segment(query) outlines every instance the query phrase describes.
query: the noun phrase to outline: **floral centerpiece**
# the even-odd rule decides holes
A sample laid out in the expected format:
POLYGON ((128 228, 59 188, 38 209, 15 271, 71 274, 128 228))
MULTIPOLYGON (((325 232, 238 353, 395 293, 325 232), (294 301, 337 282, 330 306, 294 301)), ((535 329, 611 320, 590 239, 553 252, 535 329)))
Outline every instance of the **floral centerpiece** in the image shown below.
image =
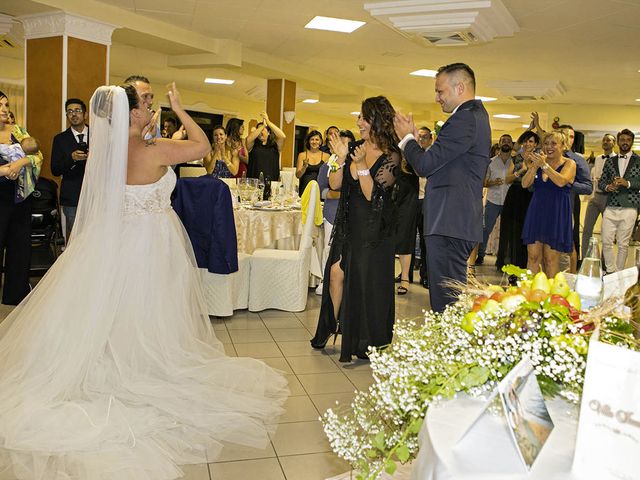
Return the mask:
POLYGON ((532 277, 531 272, 507 265, 503 269, 513 282, 509 287, 476 284, 460 287, 460 298, 442 313, 426 312, 425 317, 397 321, 393 343, 385 348, 371 350, 369 355, 374 382, 368 391, 358 391, 349 409, 329 409, 323 416, 324 429, 335 452, 350 463, 356 471, 358 480, 376 479, 383 470, 390 474, 395 473, 397 462, 404 463, 414 458, 418 450, 418 434, 429 405, 462 392, 475 396, 491 391, 512 367, 527 355, 534 366, 541 389, 547 397, 559 395, 573 402, 579 401, 584 378, 589 338, 596 325, 600 327, 600 340, 632 348, 638 348, 630 321, 611 314, 621 301, 610 301, 588 312, 582 312, 578 294, 570 288, 563 273, 550 280, 541 272, 532 277))

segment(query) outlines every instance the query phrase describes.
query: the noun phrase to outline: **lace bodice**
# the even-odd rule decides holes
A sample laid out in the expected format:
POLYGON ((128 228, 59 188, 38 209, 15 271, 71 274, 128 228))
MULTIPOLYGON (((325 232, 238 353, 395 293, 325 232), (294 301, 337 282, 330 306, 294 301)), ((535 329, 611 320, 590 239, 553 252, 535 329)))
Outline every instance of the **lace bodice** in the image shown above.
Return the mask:
POLYGON ((166 173, 155 183, 143 185, 126 185, 125 192, 125 196, 124 211, 125 215, 143 215, 151 213, 163 212, 171 208, 171 204, 170 197, 176 183, 176 175, 172 169, 168 168, 166 173))

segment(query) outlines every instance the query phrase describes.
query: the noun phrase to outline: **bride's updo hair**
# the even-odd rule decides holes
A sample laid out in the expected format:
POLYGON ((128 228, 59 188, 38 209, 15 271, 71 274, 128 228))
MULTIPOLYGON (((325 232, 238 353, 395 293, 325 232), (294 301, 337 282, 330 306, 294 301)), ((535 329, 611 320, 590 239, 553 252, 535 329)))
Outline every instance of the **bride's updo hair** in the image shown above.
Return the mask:
POLYGON ((121 87, 125 90, 129 106, 129 111, 131 111, 139 106, 140 99, 137 92, 135 88, 132 84, 126 84, 121 87))

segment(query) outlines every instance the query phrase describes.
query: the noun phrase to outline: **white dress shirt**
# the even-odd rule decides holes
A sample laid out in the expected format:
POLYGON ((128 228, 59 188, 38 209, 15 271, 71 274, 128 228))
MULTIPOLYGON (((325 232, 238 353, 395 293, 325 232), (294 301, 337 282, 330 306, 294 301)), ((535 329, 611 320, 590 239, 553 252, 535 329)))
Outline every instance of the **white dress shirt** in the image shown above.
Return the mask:
POLYGON ((71 131, 75 138, 76 142, 80 143, 79 142, 78 134, 79 135, 81 134, 85 136, 83 136, 83 142, 88 143, 89 140, 88 135, 88 127, 84 124, 84 128, 81 132, 77 132, 72 126, 71 131))
POLYGON ((630 152, 625 155, 619 154, 618 155, 618 168, 619 166, 620 177, 623 177, 625 173, 631 156, 631 152, 630 152))
MULTIPOLYGON (((499 154, 491 159, 486 175, 486 180, 494 180, 500 178, 504 180, 512 163, 511 157, 505 163, 499 154)), ((497 205, 503 205, 510 185, 504 182, 499 185, 494 185, 487 188, 487 201, 497 205)))
POLYGON ((599 155, 595 158, 594 165, 592 172, 592 179, 596 192, 603 193, 597 186, 599 180, 602 175, 603 168, 605 160, 616 155, 613 151, 611 154, 606 156, 606 158, 604 154, 599 155))

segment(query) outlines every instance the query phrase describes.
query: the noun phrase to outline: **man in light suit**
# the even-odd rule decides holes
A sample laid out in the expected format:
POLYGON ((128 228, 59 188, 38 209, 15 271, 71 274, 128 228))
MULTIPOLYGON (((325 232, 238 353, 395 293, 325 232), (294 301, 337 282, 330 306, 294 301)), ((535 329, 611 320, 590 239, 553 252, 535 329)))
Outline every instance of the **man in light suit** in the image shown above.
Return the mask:
POLYGON ((640 206, 640 157, 632 151, 635 135, 630 129, 624 129, 617 134, 617 142, 619 150, 619 154, 606 160, 603 167, 602 174, 598 182, 598 187, 603 191, 608 192, 607 205, 604 211, 601 229, 604 261, 607 273, 611 273, 625 269, 628 249, 640 206), (618 251, 617 258, 614 254, 614 242, 617 243, 618 251))
POLYGON ((442 284, 443 281, 454 280, 465 283, 467 278, 467 260, 474 246, 482 240, 482 194, 483 182, 488 165, 491 142, 491 133, 488 115, 481 101, 475 99, 475 75, 469 66, 460 62, 439 68, 435 83, 436 102, 441 104, 443 112, 452 114, 442 127, 432 147, 425 152, 416 141, 417 133, 411 114, 407 116, 397 112, 394 123, 398 137, 402 139, 399 145, 408 161, 419 176, 427 177, 427 189, 425 194, 424 225, 431 308, 439 313, 456 300, 456 291, 442 284))
POLYGON ((71 98, 65 102, 65 110, 70 127, 54 137, 51 152, 51 169, 54 176, 62 176, 60 195, 60 202, 65 219, 65 237, 68 241, 74 222, 82 185, 88 153, 89 131, 86 123, 86 105, 81 99, 71 98))

